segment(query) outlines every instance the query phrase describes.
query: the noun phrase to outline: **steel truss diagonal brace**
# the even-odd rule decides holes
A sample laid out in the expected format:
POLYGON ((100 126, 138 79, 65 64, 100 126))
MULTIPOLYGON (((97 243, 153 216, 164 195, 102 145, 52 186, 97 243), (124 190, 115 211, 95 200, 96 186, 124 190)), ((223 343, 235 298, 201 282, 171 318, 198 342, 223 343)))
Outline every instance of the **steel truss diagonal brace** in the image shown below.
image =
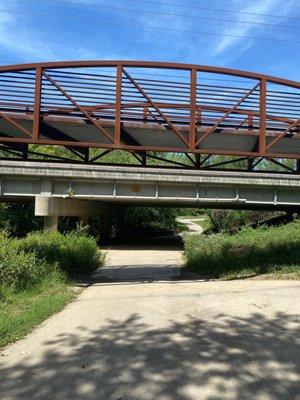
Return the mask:
POLYGON ((202 135, 200 139, 196 142, 196 146, 197 146, 209 135, 215 131, 220 124, 221 123, 225 121, 227 117, 241 105, 260 85, 260 82, 259 82, 244 95, 236 104, 223 115, 223 117, 218 120, 215 125, 210 128, 207 132, 202 135))
POLYGON ((96 126, 104 135, 106 137, 112 142, 114 142, 113 138, 110 135, 100 124, 95 118, 82 107, 63 89, 57 82, 46 73, 43 70, 43 74, 47 80, 49 80, 57 89, 59 91, 75 106, 78 110, 84 114, 86 118, 96 126))
POLYGON ((273 146, 282 138, 287 134, 295 127, 300 124, 300 119, 297 119, 283 132, 271 142, 266 146, 266 150, 273 146))
POLYGON ((18 129, 27 135, 31 138, 32 136, 31 132, 29 131, 18 123, 15 120, 1 112, 0 113, 0 118, 2 118, 4 119, 16 128, 18 129))
POLYGON ((169 127, 186 146, 189 147, 189 143, 180 133, 175 127, 169 119, 160 109, 152 100, 136 81, 132 78, 130 74, 123 68, 123 72, 124 74, 128 79, 142 95, 148 102, 156 111, 167 124, 169 127))

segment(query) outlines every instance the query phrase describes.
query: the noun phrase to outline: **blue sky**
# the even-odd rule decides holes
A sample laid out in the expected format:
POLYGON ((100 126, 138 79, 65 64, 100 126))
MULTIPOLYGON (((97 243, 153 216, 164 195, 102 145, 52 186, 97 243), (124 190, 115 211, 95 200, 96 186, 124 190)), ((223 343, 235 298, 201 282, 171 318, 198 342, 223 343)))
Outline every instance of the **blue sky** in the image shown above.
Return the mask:
POLYGON ((249 70, 300 80, 299 58, 300 54, 300 0, 294 0, 129 0, 0 0, 0 64, 7 64, 40 61, 106 59, 127 59, 169 61, 221 66, 249 70), (199 9, 199 7, 240 11, 248 14, 226 12, 199 9), (279 39, 278 41, 250 39, 252 37, 279 39), (254 15, 250 13, 261 14, 268 14, 273 16, 254 15), (232 23, 223 19, 235 20, 232 23), (164 13, 178 14, 168 16, 164 13), (151 29, 157 27, 162 29, 151 29))

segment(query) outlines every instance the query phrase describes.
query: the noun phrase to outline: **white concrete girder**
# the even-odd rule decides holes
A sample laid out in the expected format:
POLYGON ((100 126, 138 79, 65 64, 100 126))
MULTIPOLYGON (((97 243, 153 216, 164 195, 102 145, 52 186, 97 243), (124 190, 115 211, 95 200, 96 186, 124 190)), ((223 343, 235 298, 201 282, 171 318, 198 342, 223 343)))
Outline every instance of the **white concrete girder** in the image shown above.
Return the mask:
POLYGON ((172 169, 84 165, 10 161, 0 161, 0 193, 2 201, 34 199, 40 197, 44 197, 58 200, 45 200, 42 214, 37 209, 38 215, 74 216, 89 215, 103 215, 119 204, 170 206, 243 208, 270 209, 291 209, 300 208, 300 175, 276 173, 267 174, 252 172, 177 170, 172 169))
POLYGON ((69 216, 84 217, 96 215, 109 215, 113 209, 105 204, 100 204, 93 201, 72 199, 70 198, 56 198, 49 196, 44 196, 40 195, 35 197, 35 216, 50 216, 54 217, 65 216, 69 216))

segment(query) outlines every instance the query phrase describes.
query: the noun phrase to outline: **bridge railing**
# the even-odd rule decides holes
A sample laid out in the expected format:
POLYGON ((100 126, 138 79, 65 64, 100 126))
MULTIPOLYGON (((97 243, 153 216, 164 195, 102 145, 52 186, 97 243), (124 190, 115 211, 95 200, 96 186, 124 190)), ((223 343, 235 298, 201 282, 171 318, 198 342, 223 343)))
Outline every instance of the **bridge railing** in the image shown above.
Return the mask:
POLYGON ((300 128, 300 83, 279 78, 241 71, 213 67, 179 64, 124 61, 70 62, 34 64, 0 67, 0 143, 35 143, 82 147, 102 147, 108 149, 126 149, 132 151, 175 151, 191 153, 244 155, 250 157, 281 157, 300 158, 299 132, 300 128), (124 133, 125 125, 135 129, 153 129, 153 133, 148 133, 139 139, 128 131, 124 133), (93 135, 78 131, 85 126, 94 127, 93 135), (71 123, 77 127, 65 129, 71 123), (227 133, 231 138, 227 140, 227 133))

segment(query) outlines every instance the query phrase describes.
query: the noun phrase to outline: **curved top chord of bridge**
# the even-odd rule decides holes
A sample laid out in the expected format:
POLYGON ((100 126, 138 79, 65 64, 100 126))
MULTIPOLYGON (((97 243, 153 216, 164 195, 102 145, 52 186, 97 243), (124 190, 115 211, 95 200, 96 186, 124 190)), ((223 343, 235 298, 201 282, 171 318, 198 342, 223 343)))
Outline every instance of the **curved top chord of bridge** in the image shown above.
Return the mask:
POLYGON ((233 155, 251 159, 258 157, 300 159, 300 83, 293 81, 255 73, 215 67, 158 62, 118 61, 76 61, 0 66, 0 142, 3 148, 17 150, 29 144, 61 145, 76 153, 86 162, 92 162, 108 152, 117 149, 123 149, 147 157, 149 152, 171 152, 186 153, 195 167, 200 165, 199 154, 233 155), (91 160, 88 149, 95 147, 105 149, 100 155, 91 160))

